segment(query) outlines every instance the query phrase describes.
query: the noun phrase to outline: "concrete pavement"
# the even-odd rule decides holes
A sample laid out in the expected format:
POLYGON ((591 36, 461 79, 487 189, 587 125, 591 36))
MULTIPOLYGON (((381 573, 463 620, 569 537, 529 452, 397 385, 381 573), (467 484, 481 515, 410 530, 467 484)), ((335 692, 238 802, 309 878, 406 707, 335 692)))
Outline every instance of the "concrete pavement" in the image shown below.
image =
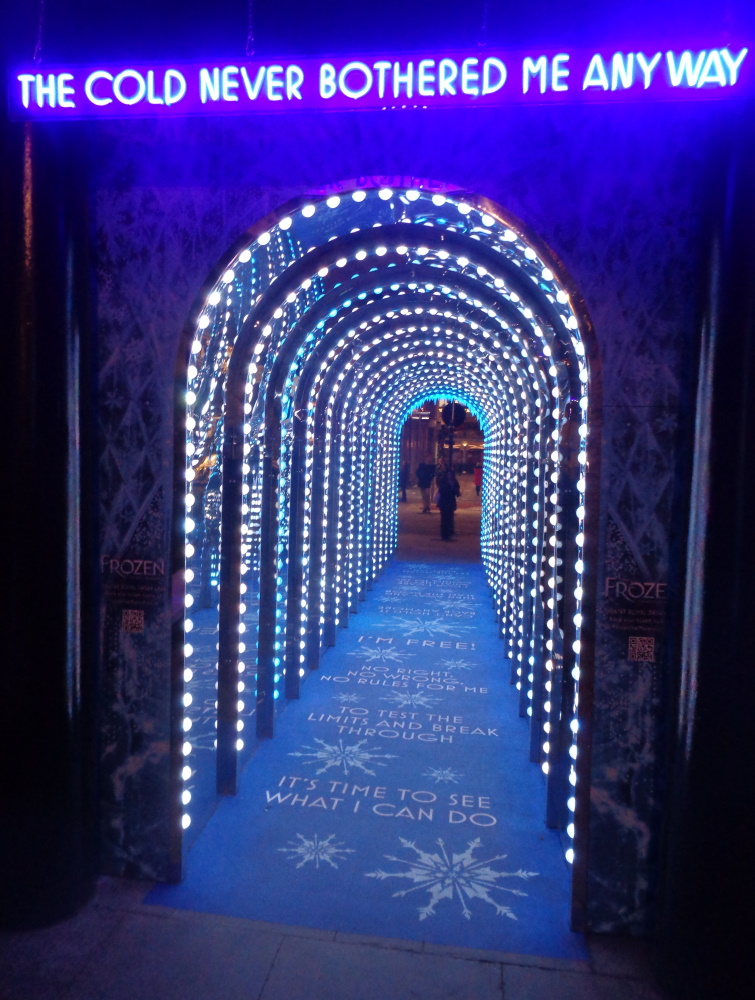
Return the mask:
POLYGON ((515 1000, 662 1000, 663 994, 653 985, 650 952, 646 943, 595 935, 588 938, 589 961, 579 962, 348 935, 144 905, 150 883, 103 878, 91 903, 78 916, 47 929, 20 933, 0 933, 0 1000, 284 1000, 515 1000))

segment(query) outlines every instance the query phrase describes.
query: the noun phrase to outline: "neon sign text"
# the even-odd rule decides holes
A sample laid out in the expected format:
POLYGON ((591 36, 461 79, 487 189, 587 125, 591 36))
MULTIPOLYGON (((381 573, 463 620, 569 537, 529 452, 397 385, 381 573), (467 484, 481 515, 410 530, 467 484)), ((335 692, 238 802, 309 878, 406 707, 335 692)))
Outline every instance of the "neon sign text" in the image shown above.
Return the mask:
POLYGON ((692 99, 755 95, 755 72, 751 71, 747 47, 674 51, 668 50, 601 53, 568 52, 540 53, 459 54, 407 57, 370 57, 216 64, 107 66, 14 70, 10 80, 10 112, 13 119, 122 117, 263 112, 405 108, 479 107, 546 102, 692 99))

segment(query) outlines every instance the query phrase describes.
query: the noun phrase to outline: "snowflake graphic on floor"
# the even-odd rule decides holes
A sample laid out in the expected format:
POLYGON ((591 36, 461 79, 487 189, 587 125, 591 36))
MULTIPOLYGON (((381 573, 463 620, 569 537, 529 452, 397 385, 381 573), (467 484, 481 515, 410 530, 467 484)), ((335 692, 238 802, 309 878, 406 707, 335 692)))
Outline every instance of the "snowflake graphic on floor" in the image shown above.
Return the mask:
POLYGON ((490 867, 494 862, 504 859, 507 855, 498 855, 486 860, 476 860, 473 853, 482 845, 479 838, 469 842, 465 851, 459 854, 452 853, 450 857, 441 838, 437 840, 440 850, 432 854, 416 847, 414 842, 400 838, 402 847, 415 853, 411 861, 387 855, 386 859, 406 866, 406 871, 386 872, 380 869, 374 872, 366 873, 367 877, 383 880, 390 878, 406 879, 415 884, 410 888, 393 893, 393 897, 403 897, 414 891, 426 891, 430 895, 427 904, 418 908, 420 922, 435 913, 435 908, 443 900, 452 900, 457 896, 461 906, 461 912, 466 919, 471 919, 472 913, 467 901, 480 900, 494 907, 497 915, 517 919, 510 907, 498 903, 491 895, 491 891, 497 890, 519 896, 528 895, 521 890, 497 884, 498 879, 509 878, 518 878, 526 880, 539 874, 521 869, 515 872, 500 872, 490 867))
POLYGON ((396 617, 386 623, 386 628, 400 630, 406 637, 417 634, 436 635, 446 635, 450 637, 458 637, 460 633, 467 632, 471 629, 472 625, 449 624, 439 617, 431 618, 412 617, 412 618, 396 617))
POLYGON ((329 744, 317 737, 313 741, 319 745, 320 749, 311 748, 305 745, 306 752, 299 751, 288 753, 292 756, 312 759, 304 762, 309 764, 316 763, 324 764, 315 774, 322 774, 334 767, 343 769, 344 775, 348 775, 351 769, 356 769, 371 775, 377 774, 367 765, 386 766, 379 758, 392 759, 397 755, 372 752, 378 748, 363 749, 366 740, 361 740, 354 744, 345 747, 343 741, 339 739, 338 744, 329 744))
POLYGON ((351 704, 355 704, 363 700, 361 697, 354 694, 339 694, 334 697, 334 700, 339 702, 343 705, 351 704))
POLYGON ((448 783, 457 783, 464 775, 455 771, 450 768, 431 768, 426 772, 422 776, 435 780, 437 784, 448 783))
POLYGON ((329 865, 333 868, 338 869, 337 860, 343 860, 349 852, 354 854, 354 850, 344 847, 342 843, 334 841, 335 833, 321 839, 316 832, 310 840, 303 835, 297 832, 296 836, 298 843, 289 840, 289 846, 278 848, 278 851, 288 854, 288 860, 298 860, 297 869, 312 861, 318 870, 321 862, 329 865))
POLYGON ((439 666, 444 667, 446 671, 450 671, 457 670, 461 671, 466 670, 471 670, 477 665, 471 661, 461 658, 456 659, 444 659, 439 661, 439 666))
POLYGON ((397 708, 433 708, 439 701, 440 699, 420 693, 393 692, 379 699, 393 705, 397 708))
POLYGON ((359 649, 348 652, 348 655, 362 657, 366 663, 400 663, 410 658, 413 654, 394 649, 389 646, 373 646, 360 645, 359 649))

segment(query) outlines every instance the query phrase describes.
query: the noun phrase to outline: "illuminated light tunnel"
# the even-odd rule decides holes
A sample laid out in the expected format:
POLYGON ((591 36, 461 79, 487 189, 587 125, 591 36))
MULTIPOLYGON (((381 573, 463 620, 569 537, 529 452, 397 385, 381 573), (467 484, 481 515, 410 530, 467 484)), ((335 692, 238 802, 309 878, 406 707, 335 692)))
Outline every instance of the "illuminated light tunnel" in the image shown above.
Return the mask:
POLYGON ((508 657, 522 715, 530 718, 530 757, 546 774, 546 823, 564 831, 566 860, 582 863, 580 835, 587 825, 598 474, 599 381, 595 343, 586 311, 554 255, 492 202, 432 185, 398 189, 344 184, 338 192, 298 200, 250 231, 206 290, 190 323, 187 352, 179 360, 180 406, 178 502, 181 506, 179 569, 185 565, 185 615, 177 675, 176 822, 185 830, 206 820, 190 789, 214 779, 219 794, 234 794, 239 766, 254 750, 255 738, 272 737, 276 714, 348 623, 397 546, 397 481, 401 427, 411 411, 427 399, 457 399, 478 417, 485 438, 480 550, 502 641, 501 670, 508 657), (217 641, 216 648, 192 648, 193 615, 217 641), (212 739, 194 739, 201 714, 212 717, 212 739))

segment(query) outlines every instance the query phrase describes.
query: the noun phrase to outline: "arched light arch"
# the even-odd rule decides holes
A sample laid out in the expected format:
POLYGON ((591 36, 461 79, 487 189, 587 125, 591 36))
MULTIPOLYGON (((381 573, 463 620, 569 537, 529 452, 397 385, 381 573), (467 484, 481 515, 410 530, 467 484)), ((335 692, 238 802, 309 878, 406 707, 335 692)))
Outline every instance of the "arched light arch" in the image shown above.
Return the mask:
MULTIPOLYGON (((424 189, 356 189, 295 202, 244 239, 203 298, 191 336, 186 403, 186 607, 205 605, 218 626, 217 768, 219 790, 234 791, 238 753, 248 749, 251 714, 259 736, 272 735, 276 706, 299 692, 300 678, 318 665, 321 649, 333 643, 396 545, 396 506, 375 501, 395 493, 400 427, 420 398, 458 398, 479 414, 486 438, 481 553, 523 714, 531 718, 531 755, 547 775, 548 823, 574 831, 579 682, 587 661, 582 649, 586 470, 598 467, 595 447, 588 453, 588 364, 595 355, 589 323, 556 260, 496 207, 482 199, 424 189), (210 538, 208 509, 217 522, 218 503, 222 508, 221 540, 210 538), (248 704, 255 677, 254 710, 248 704)), ((184 774, 192 775, 191 614, 186 621, 184 774)))

